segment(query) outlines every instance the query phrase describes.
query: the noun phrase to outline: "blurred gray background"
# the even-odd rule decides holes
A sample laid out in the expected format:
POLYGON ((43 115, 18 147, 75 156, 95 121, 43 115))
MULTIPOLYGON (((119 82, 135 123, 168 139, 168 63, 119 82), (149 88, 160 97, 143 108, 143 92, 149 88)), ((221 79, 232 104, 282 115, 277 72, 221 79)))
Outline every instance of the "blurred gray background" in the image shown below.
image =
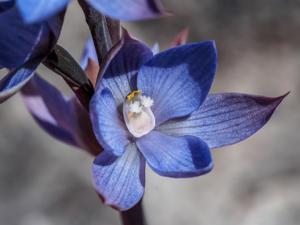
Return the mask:
MULTIPOLYGON (((163 48, 167 48, 173 37, 186 26, 190 29, 190 41, 216 39, 219 53, 219 67, 212 92, 240 92, 276 96, 292 91, 276 112, 269 123, 254 136, 241 143, 214 151, 215 169, 209 174, 198 178, 177 180, 160 177, 148 169, 144 202, 149 225, 300 225, 300 219, 300 95, 300 0, 263 0, 241 1, 235 0, 164 0, 165 6, 174 16, 153 21, 123 24, 130 32, 151 45, 157 40, 163 48)), ((97 197, 92 186, 90 169, 92 158, 79 150, 65 145, 50 137, 37 126, 26 110, 18 94, 0 106, 0 225, 120 225, 118 213, 102 204, 97 197)), ((79 60, 84 42, 89 35, 82 13, 75 0, 69 7, 60 43, 79 60)), ((68 91, 60 78, 41 67, 43 75, 56 83, 59 87, 68 91)))

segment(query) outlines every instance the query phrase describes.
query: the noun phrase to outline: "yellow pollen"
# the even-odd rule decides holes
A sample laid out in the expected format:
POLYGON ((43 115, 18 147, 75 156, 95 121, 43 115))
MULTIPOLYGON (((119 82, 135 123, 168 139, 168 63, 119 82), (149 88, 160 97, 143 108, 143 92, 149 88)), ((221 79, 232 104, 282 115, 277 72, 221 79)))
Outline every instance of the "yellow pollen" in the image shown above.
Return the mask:
POLYGON ((135 97, 141 94, 143 92, 140 90, 137 90, 133 91, 126 96, 126 100, 128 101, 132 101, 135 97))

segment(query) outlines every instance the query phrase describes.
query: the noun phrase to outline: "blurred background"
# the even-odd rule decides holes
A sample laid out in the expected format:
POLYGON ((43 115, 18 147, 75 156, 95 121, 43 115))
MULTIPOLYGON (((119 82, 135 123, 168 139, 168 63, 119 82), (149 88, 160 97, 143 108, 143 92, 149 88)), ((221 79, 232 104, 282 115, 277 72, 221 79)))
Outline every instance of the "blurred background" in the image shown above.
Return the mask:
MULTIPOLYGON (((144 202, 148 225, 267 225, 300 225, 300 100, 300 2, 296 0, 254 0, 250 1, 228 0, 164 0, 164 5, 174 16, 152 21, 123 24, 127 29, 137 37, 147 42, 150 46, 157 41, 162 49, 167 48, 175 35, 184 28, 188 27, 190 31, 189 41, 216 40, 219 53, 219 64, 213 92, 239 92, 273 96, 278 96, 288 91, 292 91, 280 106, 266 126, 252 137, 241 143, 213 151, 215 169, 207 175, 192 179, 170 179, 158 176, 148 169, 144 202)), ((90 167, 93 159, 85 153, 56 141, 41 130, 26 111, 19 94, 0 106, 0 225, 120 225, 118 213, 102 204, 97 197, 92 186, 90 167)), ((89 34, 83 15, 75 0, 68 9, 62 34, 59 42, 79 61, 84 43, 89 34)), ((40 72, 46 77, 68 93, 67 88, 58 76, 41 67, 40 72)))

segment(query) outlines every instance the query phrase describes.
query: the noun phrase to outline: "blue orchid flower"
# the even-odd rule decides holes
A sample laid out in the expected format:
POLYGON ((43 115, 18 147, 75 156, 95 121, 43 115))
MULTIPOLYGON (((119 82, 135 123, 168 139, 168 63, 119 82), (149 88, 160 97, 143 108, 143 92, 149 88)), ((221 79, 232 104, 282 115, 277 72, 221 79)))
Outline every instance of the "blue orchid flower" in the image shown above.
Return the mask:
MULTIPOLYGON (((134 20, 138 20, 152 18, 160 16, 164 14, 161 4, 158 0, 87 0, 88 3, 103 14, 119 20, 125 20, 129 21, 134 20)), ((63 10, 68 4, 72 0, 16 0, 16 4, 20 11, 25 21, 29 23, 41 21, 47 19, 52 16, 63 10)))
MULTIPOLYGON (((103 198, 106 204, 110 205, 119 210, 126 210, 134 206, 143 197, 145 185, 145 170, 146 162, 158 175, 177 178, 195 177, 205 174, 212 170, 213 164, 210 148, 212 149, 242 141, 255 133, 269 120, 274 111, 286 95, 274 98, 236 93, 208 94, 215 75, 217 60, 216 48, 213 41, 188 44, 169 49, 153 56, 152 51, 144 44, 132 38, 125 32, 121 41, 112 49, 106 62, 94 84, 96 89, 90 103, 90 116, 74 98, 66 100, 60 92, 37 75, 22 89, 22 95, 29 110, 40 126, 57 139, 86 150, 96 156, 92 168, 95 189, 103 198)), ((100 69, 88 60, 84 68, 88 71, 94 71, 93 67, 100 69)), ((93 59, 93 51, 85 51, 84 58, 93 59)))
POLYGON ((17 10, 10 4, 4 2, 0 4, 0 50, 0 69, 7 68, 10 72, 5 77, 0 80, 0 103, 4 101, 16 92, 25 84, 27 83, 34 74, 34 72, 38 66, 52 50, 56 43, 62 26, 63 19, 58 16, 50 19, 42 23, 29 25, 24 24, 17 10))
POLYGON ((101 78, 97 81, 95 93, 90 102, 90 115, 95 135, 104 150, 96 157, 92 168, 95 187, 106 203, 120 210, 126 210, 134 206, 143 197, 145 181, 145 166, 146 162, 158 175, 177 178, 181 178, 198 176, 208 173, 213 168, 213 164, 210 149, 239 142, 252 135, 266 123, 284 96, 273 98, 232 93, 208 95, 216 71, 217 57, 215 43, 211 41, 182 45, 154 55, 150 49, 144 44, 131 38, 125 33, 124 38, 114 51, 113 56, 102 70, 101 78))

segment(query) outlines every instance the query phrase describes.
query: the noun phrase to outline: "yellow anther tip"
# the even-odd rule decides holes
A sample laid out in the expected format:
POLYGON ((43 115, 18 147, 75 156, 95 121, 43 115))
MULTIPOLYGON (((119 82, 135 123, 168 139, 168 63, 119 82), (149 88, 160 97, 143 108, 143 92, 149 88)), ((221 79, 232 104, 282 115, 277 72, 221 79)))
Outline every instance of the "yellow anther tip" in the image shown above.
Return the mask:
POLYGON ((143 92, 140 90, 137 90, 133 91, 126 96, 126 100, 128 101, 132 101, 135 97, 141 94, 143 92))

